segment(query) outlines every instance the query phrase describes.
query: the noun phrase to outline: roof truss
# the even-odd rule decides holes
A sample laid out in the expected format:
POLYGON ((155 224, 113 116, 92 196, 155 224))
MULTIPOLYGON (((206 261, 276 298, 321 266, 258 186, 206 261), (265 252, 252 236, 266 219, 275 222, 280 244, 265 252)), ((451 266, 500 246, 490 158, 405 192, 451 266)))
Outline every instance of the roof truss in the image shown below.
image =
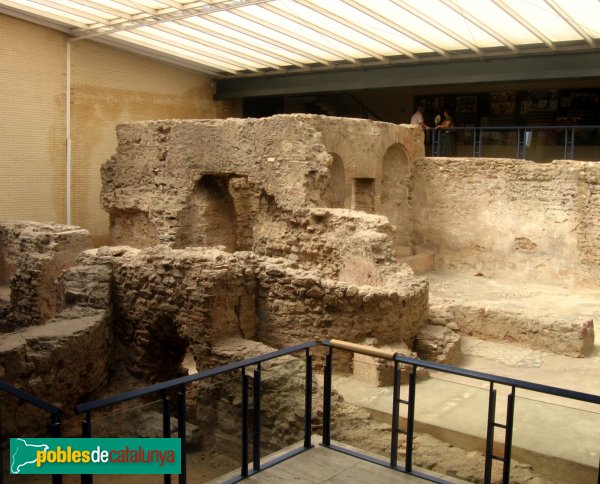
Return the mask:
POLYGON ((585 19, 600 18, 600 3, 596 0, 434 0, 269 0, 0 0, 0 12, 11 14, 66 31, 74 40, 91 39, 155 53, 158 57, 191 66, 216 78, 260 76, 328 69, 338 69, 474 58, 599 49, 600 28, 585 19), (508 18, 520 35, 498 25, 498 15, 508 18), (464 29, 448 27, 449 16, 458 22, 464 29))

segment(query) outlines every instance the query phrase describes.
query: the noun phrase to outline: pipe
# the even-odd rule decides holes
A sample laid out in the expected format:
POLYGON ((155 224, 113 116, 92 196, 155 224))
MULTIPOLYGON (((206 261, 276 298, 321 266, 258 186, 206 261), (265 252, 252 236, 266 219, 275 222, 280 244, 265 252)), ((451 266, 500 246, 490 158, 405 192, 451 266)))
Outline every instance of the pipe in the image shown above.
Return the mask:
POLYGON ((67 39, 66 62, 67 62, 66 69, 66 222, 69 226, 71 223, 71 146, 71 39, 67 39))

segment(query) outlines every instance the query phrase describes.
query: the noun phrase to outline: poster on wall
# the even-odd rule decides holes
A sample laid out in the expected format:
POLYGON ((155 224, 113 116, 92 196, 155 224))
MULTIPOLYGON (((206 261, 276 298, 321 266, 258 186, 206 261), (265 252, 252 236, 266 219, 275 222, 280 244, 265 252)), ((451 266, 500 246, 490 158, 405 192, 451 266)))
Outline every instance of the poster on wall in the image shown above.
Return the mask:
POLYGON ((478 111, 477 100, 478 99, 476 95, 462 95, 456 97, 456 113, 475 113, 478 111))
POLYGON ((514 116, 516 109, 516 91, 499 91, 497 92, 492 92, 490 96, 490 115, 497 116, 514 116))
POLYGON ((557 111, 558 107, 558 90, 533 90, 527 91, 526 95, 521 104, 520 115, 526 115, 530 113, 543 113, 557 111))

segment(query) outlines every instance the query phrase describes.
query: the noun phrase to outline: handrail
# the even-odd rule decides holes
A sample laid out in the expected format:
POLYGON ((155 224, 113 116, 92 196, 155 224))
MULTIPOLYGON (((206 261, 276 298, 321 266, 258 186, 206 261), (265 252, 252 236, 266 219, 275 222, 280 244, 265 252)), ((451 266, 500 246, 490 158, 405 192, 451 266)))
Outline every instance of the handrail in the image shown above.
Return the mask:
POLYGON ((10 394, 51 414, 51 415, 58 416, 62 413, 62 409, 50 403, 40 399, 29 393, 21 389, 15 387, 1 380, 0 381, 0 391, 2 391, 10 394))
POLYGON ((157 392, 169 390, 186 384, 216 376, 227 372, 253 365, 320 345, 321 341, 311 341, 243 360, 235 362, 193 374, 180 377, 159 383, 126 392, 99 400, 84 403, 76 405, 75 409, 75 413, 79 414, 102 408, 129 400, 149 395, 157 392))
POLYGON ((434 131, 438 129, 461 131, 459 130, 466 131, 477 129, 492 131, 503 130, 514 130, 519 129, 523 130, 544 129, 577 129, 581 128, 586 129, 600 129, 600 125, 530 125, 532 126, 524 125, 512 125, 510 126, 456 126, 440 128, 432 127, 423 128, 426 130, 430 130, 434 131))
MULTIPOLYGON (((493 460, 501 461, 503 465, 503 483, 509 483, 516 388, 600 405, 600 396, 451 366, 402 355, 398 353, 369 346, 334 339, 318 341, 311 341, 175 379, 152 385, 100 400, 77 405, 76 412, 87 414, 82 423, 83 437, 92 437, 91 411, 158 392, 162 392, 163 410, 163 437, 172 436, 169 389, 177 388, 177 434, 181 440, 182 472, 179 477, 179 482, 185 484, 187 477, 185 458, 186 413, 185 384, 202 380, 241 368, 242 396, 242 436, 241 475, 228 482, 237 482, 249 476, 311 447, 312 395, 312 356, 309 348, 324 346, 330 348, 325 357, 323 384, 323 409, 322 446, 342 452, 435 482, 445 482, 433 476, 414 469, 412 462, 414 439, 417 370, 420 367, 489 382, 489 394, 484 479, 484 483, 490 484, 493 460), (333 358, 334 348, 394 361, 394 380, 390 458, 387 462, 350 451, 331 442, 331 427, 333 358), (304 350, 306 362, 304 424, 304 444, 302 448, 293 450, 278 458, 263 464, 260 459, 261 435, 260 431, 261 377, 261 363, 304 350), (400 431, 399 408, 400 404, 407 405, 405 467, 397 464, 398 436, 400 431), (497 423, 495 413, 497 393, 494 384, 510 386, 510 392, 507 397, 506 423, 497 423), (503 456, 496 455, 494 445, 494 428, 503 428, 505 432, 503 456), (400 399, 401 371, 408 371, 408 398, 400 399), (254 412, 252 436, 249 431, 250 407, 249 387, 251 386, 254 412), (249 469, 249 443, 251 439, 253 447, 252 469, 249 469), (251 374, 247 373, 249 366, 255 366, 251 374), (401 364, 410 366, 408 370, 402 369, 401 364)), ((82 476, 82 482, 92 483, 92 476, 82 476)), ((170 476, 165 476, 165 483, 171 482, 170 476)))

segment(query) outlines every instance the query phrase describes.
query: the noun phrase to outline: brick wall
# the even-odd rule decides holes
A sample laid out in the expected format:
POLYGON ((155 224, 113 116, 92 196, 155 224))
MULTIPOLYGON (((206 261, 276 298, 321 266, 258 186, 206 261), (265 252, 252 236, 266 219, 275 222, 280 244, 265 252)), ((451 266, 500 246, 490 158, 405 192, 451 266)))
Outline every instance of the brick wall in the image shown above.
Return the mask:
MULTIPOLYGON (((112 48, 94 41, 73 41, 71 60, 72 222, 89 230, 96 245, 108 243, 108 216, 100 207, 100 165, 114 153, 116 145, 115 125, 120 122, 149 119, 198 118, 213 118, 239 114, 237 107, 213 101, 211 80, 197 73, 112 48)), ((4 153, 0 158, 0 220, 24 219, 65 223, 66 219, 66 127, 66 35, 38 25, 0 14, 0 77, 3 87, 0 93, 0 103, 4 112, 0 122, 0 140, 4 153)))

